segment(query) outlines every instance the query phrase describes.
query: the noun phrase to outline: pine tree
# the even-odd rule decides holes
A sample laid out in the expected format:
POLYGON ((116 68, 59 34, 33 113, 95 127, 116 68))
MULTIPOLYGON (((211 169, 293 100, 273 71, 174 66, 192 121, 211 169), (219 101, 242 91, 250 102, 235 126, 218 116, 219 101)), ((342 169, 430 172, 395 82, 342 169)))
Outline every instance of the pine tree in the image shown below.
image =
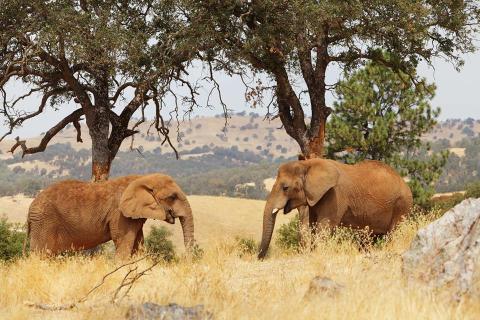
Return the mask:
POLYGON ((429 144, 422 141, 421 137, 435 126, 437 118, 440 112, 440 108, 432 108, 430 101, 434 96, 436 87, 422 79, 416 84, 412 84, 407 74, 400 72, 395 72, 379 64, 369 63, 365 67, 350 74, 346 80, 340 82, 336 89, 338 100, 334 105, 335 110, 328 125, 327 137, 328 145, 327 151, 328 157, 352 163, 367 159, 384 161, 398 170, 402 176, 406 176, 416 203, 425 206, 434 192, 434 184, 440 175, 448 157, 448 150, 432 154, 429 144))

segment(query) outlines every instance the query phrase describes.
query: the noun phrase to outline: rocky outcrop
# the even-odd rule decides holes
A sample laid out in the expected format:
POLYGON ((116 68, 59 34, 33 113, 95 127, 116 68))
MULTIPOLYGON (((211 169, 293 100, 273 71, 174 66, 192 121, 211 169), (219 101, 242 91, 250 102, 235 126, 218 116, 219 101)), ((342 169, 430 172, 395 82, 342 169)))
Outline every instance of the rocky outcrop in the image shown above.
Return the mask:
POLYGON ((480 199, 467 199, 448 211, 440 218, 424 228, 419 230, 408 251, 403 254, 403 271, 408 279, 422 280, 434 288, 447 287, 452 289, 456 297, 477 290, 475 283, 480 279, 480 199))

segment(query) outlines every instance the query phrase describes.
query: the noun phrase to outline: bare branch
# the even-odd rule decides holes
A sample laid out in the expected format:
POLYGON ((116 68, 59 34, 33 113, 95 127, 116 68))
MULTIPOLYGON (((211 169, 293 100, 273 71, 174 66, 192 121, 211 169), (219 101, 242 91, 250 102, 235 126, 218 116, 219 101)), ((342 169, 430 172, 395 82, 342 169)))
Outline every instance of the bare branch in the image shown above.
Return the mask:
MULTIPOLYGON (((80 118, 84 113, 83 109, 78 109, 63 119, 52 128, 46 132, 39 145, 35 147, 29 148, 26 145, 26 140, 21 140, 18 136, 15 141, 17 141, 10 151, 12 153, 20 146, 22 149, 22 158, 27 154, 31 154, 44 151, 50 141, 53 137, 70 123, 78 122, 80 118)), ((78 140, 78 134, 77 137, 78 140)))
MULTIPOLYGON (((157 96, 154 96, 153 100, 155 105, 155 129, 157 130, 158 134, 163 135, 164 139, 161 143, 161 145, 164 145, 166 141, 167 142, 174 152, 177 160, 179 159, 179 155, 178 152, 171 142, 169 135, 169 130, 165 125, 164 119, 161 115, 161 104, 157 96)), ((155 92, 156 94, 156 89, 155 92)))
POLYGON ((15 128, 20 125, 25 121, 34 117, 40 114, 44 111, 47 101, 53 96, 67 92, 67 88, 63 87, 59 87, 46 92, 44 94, 41 101, 39 106, 36 111, 20 116, 16 117, 10 114, 10 110, 14 108, 16 103, 25 97, 26 97, 36 91, 31 90, 29 94, 22 96, 14 101, 14 103, 10 105, 6 102, 6 93, 2 87, 3 97, 3 110, 0 111, 0 113, 6 116, 9 120, 9 130, 0 138, 0 142, 7 136, 11 134, 15 128))

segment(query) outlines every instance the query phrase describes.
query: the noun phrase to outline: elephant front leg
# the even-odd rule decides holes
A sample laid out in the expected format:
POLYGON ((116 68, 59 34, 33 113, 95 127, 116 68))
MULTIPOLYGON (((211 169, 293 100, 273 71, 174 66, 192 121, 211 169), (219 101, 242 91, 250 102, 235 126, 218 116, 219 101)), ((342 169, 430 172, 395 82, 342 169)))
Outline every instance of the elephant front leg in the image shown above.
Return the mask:
POLYGON ((115 260, 118 261, 123 261, 127 260, 131 257, 135 244, 137 236, 137 232, 129 232, 116 239, 114 239, 114 241, 116 248, 115 260))
POLYGON ((144 238, 143 231, 144 230, 140 229, 137 234, 133 247, 132 254, 136 254, 143 245, 144 243, 144 238))

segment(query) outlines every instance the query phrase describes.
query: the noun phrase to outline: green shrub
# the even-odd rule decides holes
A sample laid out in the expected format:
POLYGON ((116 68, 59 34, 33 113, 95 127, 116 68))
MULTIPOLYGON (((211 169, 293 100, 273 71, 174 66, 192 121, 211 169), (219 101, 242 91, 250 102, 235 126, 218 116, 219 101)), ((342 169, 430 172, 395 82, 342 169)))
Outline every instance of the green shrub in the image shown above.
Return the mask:
POLYGON ((480 181, 478 181, 467 185, 466 188, 465 198, 480 198, 480 181))
POLYGON ((152 226, 150 233, 145 240, 145 247, 148 253, 153 255, 157 258, 165 261, 170 262, 174 261, 176 257, 173 242, 169 238, 173 234, 163 226, 159 227, 152 226))
POLYGON ((278 233, 276 240, 276 245, 283 249, 287 251, 299 251, 300 247, 299 224, 299 217, 297 213, 288 223, 283 225, 279 228, 278 233))
POLYGON ((240 254, 240 256, 249 255, 253 255, 257 253, 258 249, 258 244, 253 239, 249 238, 243 238, 237 237, 236 240, 236 245, 240 254))
POLYGON ((22 255, 22 249, 24 240, 26 236, 26 233, 22 231, 17 231, 22 227, 18 224, 9 223, 5 217, 0 220, 0 260, 4 260, 7 261, 13 259, 22 255))

